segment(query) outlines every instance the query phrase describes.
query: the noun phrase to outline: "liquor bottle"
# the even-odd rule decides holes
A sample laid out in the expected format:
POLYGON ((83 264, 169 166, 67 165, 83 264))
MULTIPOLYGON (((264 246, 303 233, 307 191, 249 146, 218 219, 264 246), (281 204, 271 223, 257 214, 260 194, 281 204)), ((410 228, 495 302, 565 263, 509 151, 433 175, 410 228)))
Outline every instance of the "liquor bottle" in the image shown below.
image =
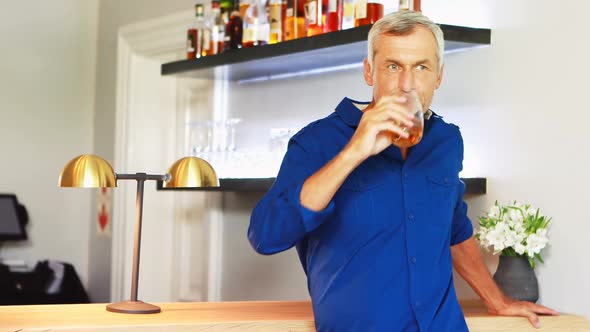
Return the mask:
POLYGON ((332 32, 337 31, 342 29, 343 5, 343 0, 328 0, 325 17, 324 32, 332 32))
POLYGON ((270 35, 270 27, 266 10, 262 0, 253 0, 246 12, 246 17, 244 18, 243 41, 243 47, 248 47, 264 45, 268 44, 270 35))
POLYGON ((323 33, 323 24, 324 26, 323 17, 323 0, 306 0, 304 7, 305 17, 305 26, 307 33, 307 37, 317 35, 323 33))
POLYGON ((287 7, 285 13, 285 35, 284 40, 290 40, 294 39, 306 37, 305 20, 303 6, 298 6, 298 1, 299 1, 299 4, 303 4, 303 0, 291 0, 287 0, 287 7))
POLYGON ((272 44, 277 43, 283 41, 285 25, 286 9, 287 3, 283 0, 269 0, 268 10, 269 14, 270 28, 270 32, 269 43, 272 44))
POLYGON ((296 23, 295 16, 296 10, 294 6, 294 0, 287 0, 286 5, 284 24, 283 36, 283 40, 287 41, 292 40, 296 38, 296 23))
POLYGON ((296 34, 296 38, 303 38, 307 36, 306 23, 305 8, 306 0, 295 0, 294 5, 295 9, 296 8, 295 12, 296 34))
POLYGON ((220 0, 212 0, 212 15, 211 40, 211 44, 208 55, 213 54, 218 54, 222 52, 224 48, 225 30, 225 25, 222 19, 221 15, 220 4, 220 0))
POLYGON ((207 55, 210 46, 211 36, 211 30, 208 23, 204 17, 204 6, 200 4, 195 5, 196 16, 193 25, 187 30, 187 58, 190 59, 198 58, 207 55))
POLYGON ((342 1, 343 5, 342 4, 343 9, 341 23, 341 29, 346 29, 353 28, 355 25, 354 9, 355 1, 353 0, 344 0, 342 1))
POLYGON ((421 0, 400 0, 399 3, 399 9, 402 10, 408 10, 420 12, 421 10, 421 0))
POLYGON ((242 48, 243 26, 243 22, 239 12, 239 0, 234 0, 233 4, 234 7, 228 22, 225 27, 225 32, 224 49, 225 51, 242 48))
POLYGON ((378 20, 383 17, 384 11, 384 5, 377 0, 357 0, 355 8, 355 27, 372 24, 378 20))
POLYGON ((233 1, 231 0, 220 0, 220 6, 221 16, 224 26, 225 24, 226 26, 229 21, 231 13, 233 9, 233 1))

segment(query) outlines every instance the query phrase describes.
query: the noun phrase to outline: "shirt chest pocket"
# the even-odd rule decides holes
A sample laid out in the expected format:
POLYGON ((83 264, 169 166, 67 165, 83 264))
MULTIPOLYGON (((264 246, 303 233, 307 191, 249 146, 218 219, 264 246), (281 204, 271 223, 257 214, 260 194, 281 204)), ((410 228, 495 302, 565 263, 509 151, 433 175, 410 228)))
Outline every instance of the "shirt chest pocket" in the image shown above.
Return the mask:
POLYGON ((397 209, 394 205, 395 199, 394 188, 399 187, 400 173, 389 163, 372 158, 367 160, 351 173, 342 185, 337 195, 340 213, 342 213, 341 220, 351 231, 381 230, 385 227, 390 226, 396 221, 391 219, 396 216, 397 209))
POLYGON ((432 174, 426 176, 427 189, 427 195, 426 200, 430 215, 429 222, 433 224, 446 226, 451 224, 453 218, 454 210, 457 200, 457 191, 460 179, 456 174, 432 174))

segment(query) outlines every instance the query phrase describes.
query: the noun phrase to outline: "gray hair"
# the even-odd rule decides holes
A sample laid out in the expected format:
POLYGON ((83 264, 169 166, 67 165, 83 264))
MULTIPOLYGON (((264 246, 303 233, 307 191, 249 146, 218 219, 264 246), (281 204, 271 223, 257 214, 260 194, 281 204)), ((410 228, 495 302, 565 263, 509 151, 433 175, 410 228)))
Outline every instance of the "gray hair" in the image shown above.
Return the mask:
POLYGON ((373 68, 374 46, 377 37, 383 34, 397 34, 402 35, 410 33, 416 26, 420 25, 429 29, 434 35, 437 45, 437 49, 438 71, 440 72, 443 63, 444 47, 444 38, 443 33, 440 27, 425 16, 418 12, 403 10, 388 14, 375 23, 369 32, 368 37, 368 61, 372 69, 373 68))

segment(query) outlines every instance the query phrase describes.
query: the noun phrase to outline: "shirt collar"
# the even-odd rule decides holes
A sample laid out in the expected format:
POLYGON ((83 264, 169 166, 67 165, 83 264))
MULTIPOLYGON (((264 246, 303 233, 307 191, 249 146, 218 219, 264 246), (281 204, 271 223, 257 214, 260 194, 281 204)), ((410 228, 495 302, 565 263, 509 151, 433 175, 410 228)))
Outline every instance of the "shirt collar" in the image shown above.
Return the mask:
MULTIPOLYGON (((358 101, 345 97, 338 105, 336 108, 336 112, 348 126, 357 128, 363 114, 363 112, 354 104, 365 105, 369 105, 371 102, 362 102, 358 101)), ((424 115, 425 120, 429 120, 433 115, 437 116, 434 112, 429 109, 424 115)))
POLYGON ((338 105, 336 108, 336 112, 340 117, 348 126, 353 127, 357 127, 363 114, 364 113, 353 104, 365 105, 369 105, 371 102, 362 102, 353 100, 345 97, 338 105))

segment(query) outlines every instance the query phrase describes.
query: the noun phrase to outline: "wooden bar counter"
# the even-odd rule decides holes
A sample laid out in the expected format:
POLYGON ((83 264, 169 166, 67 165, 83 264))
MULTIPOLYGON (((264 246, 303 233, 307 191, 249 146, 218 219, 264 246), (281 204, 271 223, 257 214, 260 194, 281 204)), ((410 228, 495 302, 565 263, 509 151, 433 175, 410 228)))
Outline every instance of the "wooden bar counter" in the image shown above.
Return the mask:
MULTIPOLYGON (((0 306, 0 331, 26 332, 31 331, 96 331, 100 332, 125 331, 168 331, 172 332, 199 331, 215 332, 220 331, 290 331, 314 331, 313 316, 310 302, 200 302, 196 303, 171 303, 159 304, 163 311, 158 314, 140 315, 122 314, 107 312, 104 304, 58 305, 0 306)), ((509 331, 547 331, 590 332, 590 326, 584 317, 565 315, 554 317, 545 316, 541 318, 542 329, 538 330, 533 328, 525 318, 490 316, 478 302, 463 302, 462 305, 470 330, 476 332, 509 331)))

